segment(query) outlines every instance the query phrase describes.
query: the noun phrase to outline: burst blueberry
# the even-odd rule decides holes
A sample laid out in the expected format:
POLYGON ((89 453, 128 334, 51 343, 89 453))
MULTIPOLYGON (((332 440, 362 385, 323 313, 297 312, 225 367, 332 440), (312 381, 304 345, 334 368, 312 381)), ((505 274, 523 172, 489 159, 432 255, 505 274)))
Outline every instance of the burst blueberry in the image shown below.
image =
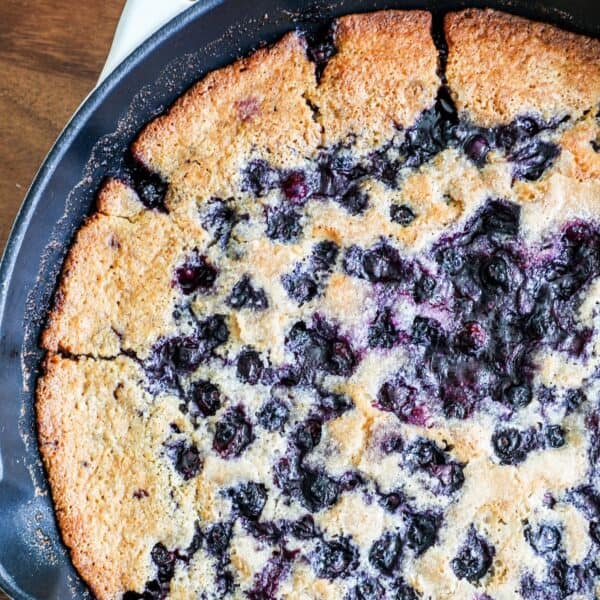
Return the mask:
POLYGON ((256 385, 260 380, 264 370, 264 365, 259 353, 255 350, 251 348, 247 348, 241 351, 237 360, 237 366, 236 370, 237 376, 242 382, 252 385, 256 385))
POLYGON ((378 312, 369 328, 368 335, 368 342, 370 347, 391 348, 398 338, 398 331, 393 322, 391 310, 387 307, 378 312))
POLYGON ((400 536, 397 532, 389 531, 383 534, 379 539, 374 542, 369 552, 369 561, 377 570, 386 575, 390 575, 396 570, 401 555, 402 543, 400 536))
POLYGON ((214 284, 217 274, 216 268, 207 262, 206 257, 199 255, 197 251, 186 259, 184 263, 175 270, 175 279, 177 284, 183 293, 187 295, 197 292, 197 291, 204 292, 210 289, 214 284))
POLYGON ((312 567, 317 577, 332 580, 346 576, 354 567, 358 557, 358 553, 356 549, 347 538, 340 538, 336 540, 318 542, 316 547, 309 559, 312 567))
POLYGON ((267 491, 265 486, 261 483, 251 482, 247 482, 229 490, 228 493, 237 512, 247 519, 255 520, 259 518, 267 501, 267 491))
POLYGON ((289 407, 281 401, 273 398, 266 401, 257 414, 258 423, 268 431, 279 431, 283 428, 289 417, 289 407))
POLYGON ((218 454, 223 458, 234 458, 240 456, 243 451, 249 446, 254 439, 251 423, 247 420, 243 411, 240 407, 229 410, 217 423, 215 429, 215 434, 213 440, 213 447, 218 454))

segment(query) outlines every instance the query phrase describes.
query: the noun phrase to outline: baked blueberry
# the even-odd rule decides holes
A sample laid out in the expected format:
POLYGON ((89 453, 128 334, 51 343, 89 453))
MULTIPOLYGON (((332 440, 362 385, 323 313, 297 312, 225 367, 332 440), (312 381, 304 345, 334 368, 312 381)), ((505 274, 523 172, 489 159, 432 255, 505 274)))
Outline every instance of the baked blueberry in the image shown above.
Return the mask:
POLYGON ((307 273, 299 272, 294 271, 291 275, 284 275, 281 280, 284 288, 290 297, 300 306, 316 297, 319 291, 319 285, 316 279, 307 273))
POLYGON ((309 188, 305 174, 301 171, 293 171, 281 183, 282 192, 287 199, 296 202, 301 202, 305 199, 309 192, 309 188))
POLYGON ((450 460, 449 456, 432 441, 422 437, 418 437, 405 448, 403 455, 406 466, 412 471, 421 470, 436 480, 432 490, 439 494, 448 495, 452 494, 462 487, 464 480, 463 466, 457 462, 450 460))
POLYGON ((538 179, 553 163, 555 159, 560 153, 560 149, 557 145, 537 139, 534 139, 517 149, 507 157, 510 162, 514 163, 513 173, 516 178, 533 181, 538 179))
POLYGON ((260 380, 264 369, 264 365, 259 353, 251 348, 246 348, 238 355, 236 372, 239 379, 243 382, 252 385, 256 385, 260 380))
POLYGON ((165 198, 168 187, 168 183, 157 173, 152 171, 131 153, 127 153, 126 158, 126 174, 125 179, 131 183, 139 198, 146 208, 165 212, 165 198))
POLYGON ((526 525, 524 529, 524 537, 538 555, 545 555, 554 552, 559 549, 561 541, 561 534, 557 526, 543 523, 537 526, 526 525))
POLYGON ((492 438, 492 445, 495 453, 500 460, 501 464, 510 465, 515 465, 523 462, 531 451, 537 449, 542 443, 537 434, 532 428, 520 431, 515 428, 508 428, 494 432, 492 438))
POLYGON ((218 387, 209 381, 205 380, 198 380, 192 384, 189 397, 188 406, 189 413, 194 416, 198 414, 206 417, 215 415, 221 406, 221 394, 218 387))
POLYGON ((205 534, 206 546, 209 554, 221 560, 225 557, 231 540, 233 527, 232 523, 226 522, 220 522, 209 527, 205 534))
POLYGON ((301 214, 292 208, 283 206, 284 207, 272 208, 267 211, 267 221, 266 234, 270 239, 284 243, 288 243, 295 242, 298 238, 301 232, 301 214))
POLYGON ((358 188, 358 187, 354 185, 349 187, 347 191, 339 198, 338 203, 352 215, 356 216, 364 212, 368 206, 369 199, 367 193, 358 188))
POLYGON ((582 485, 569 491, 567 497, 568 501, 574 505, 577 509, 581 511, 586 518, 591 521, 600 521, 600 496, 591 485, 582 485))
POLYGON ((416 513, 406 515, 406 525, 405 542, 408 547, 413 550, 416 556, 420 556, 435 543, 439 524, 439 518, 433 514, 425 513, 416 513))
POLYGON ((300 452, 304 454, 309 452, 317 446, 321 440, 322 428, 320 420, 313 418, 309 418, 299 425, 294 436, 294 442, 300 452))
POLYGON ((546 427, 544 431, 545 441, 546 445, 551 448, 557 448, 562 447, 565 443, 565 432, 562 426, 558 425, 551 425, 546 427))
POLYGON ((517 409, 519 409, 529 405, 532 399, 532 393, 531 386, 526 383, 522 383, 518 384, 511 384, 504 392, 504 398, 507 404, 517 409))
POLYGON ((418 596, 414 589, 409 585, 401 578, 394 581, 390 587, 392 594, 391 598, 394 600, 418 600, 420 596, 418 596))
POLYGON ((338 539, 327 541, 323 540, 319 541, 309 559, 311 565, 317 577, 332 580, 342 577, 347 576, 355 566, 358 556, 357 550, 351 543, 349 539, 341 537, 338 539))
POLYGON ((387 531, 377 540, 373 544, 369 552, 369 561, 377 570, 386 575, 391 575, 396 569, 401 556, 402 546, 402 541, 399 533, 391 531, 387 531))
POLYGON ((405 499, 404 495, 400 492, 392 492, 387 494, 381 494, 379 501, 379 504, 387 511, 392 513, 403 507, 405 503, 405 499))
POLYGON ((344 338, 340 337, 333 326, 317 318, 314 326, 310 328, 303 322, 299 321, 292 327, 286 339, 286 344, 296 357, 298 361, 302 363, 306 372, 310 373, 316 370, 322 370, 334 375, 349 376, 355 368, 356 358, 350 345, 344 338))
POLYGON ((267 492, 266 488, 263 484, 254 482, 247 482, 229 490, 228 494, 232 501, 234 507, 237 512, 245 518, 255 520, 259 518, 267 501, 267 492))
POLYGON ((315 525, 313 517, 308 514, 295 521, 292 521, 285 526, 293 537, 302 540, 312 539, 318 535, 317 529, 315 525))
POLYGON ((434 319, 425 317, 418 316, 413 320, 412 331, 412 339, 415 344, 423 345, 429 348, 434 348, 441 345, 444 341, 445 335, 440 323, 434 319))
POLYGON ((229 296, 226 301, 229 306, 236 309, 246 308, 257 311, 265 310, 268 306, 268 302, 266 294, 264 290, 253 286, 249 275, 245 274, 234 286, 229 296))
POLYGON ((223 458, 234 458, 239 456, 254 439, 251 423, 247 420, 242 408, 236 407, 226 412, 216 425, 213 441, 213 449, 223 458))
POLYGON ((479 534, 472 524, 468 531, 467 536, 454 559, 452 559, 451 564, 452 569, 456 577, 460 579, 465 579, 471 583, 475 583, 481 579, 491 568, 495 552, 493 547, 479 534))
POLYGON ((436 281, 434 277, 425 273, 424 273, 416 283, 414 291, 414 298, 417 303, 421 303, 431 298, 435 290, 436 286, 436 281))
POLYGON ((266 195, 270 191, 278 186, 280 181, 280 174, 264 160, 254 160, 248 164, 243 174, 243 182, 242 189, 249 192, 253 195, 259 197, 266 195))
POLYGON ((229 334, 224 315, 215 315, 197 323, 195 332, 188 336, 178 336, 161 340, 154 346, 148 358, 142 364, 154 391, 163 387, 170 389, 179 388, 178 376, 191 372, 207 359, 216 348, 227 341, 229 334))
POLYGON ((350 275, 367 280, 373 283, 398 283, 406 280, 408 276, 408 267, 401 258, 397 250, 386 242, 382 242, 366 250, 362 249, 357 246, 352 246, 348 249, 344 258, 344 269, 350 275))
POLYGON ((334 40, 333 28, 329 26, 322 27, 315 33, 311 32, 306 34, 306 38, 308 43, 307 48, 307 56, 316 64, 316 75, 317 81, 320 81, 323 72, 330 58, 335 54, 336 50, 334 40))
POLYGON ((392 221, 403 226, 407 226, 411 224, 416 218, 416 214, 410 206, 403 204, 404 205, 392 204, 390 208, 390 217, 392 221))
POLYGON ((265 402, 257 414, 257 419, 259 424, 268 431, 278 431, 282 429, 288 420, 289 414, 289 410, 288 406, 278 399, 272 398, 265 402))
POLYGON ((284 288, 288 294, 297 304, 301 305, 311 300, 320 294, 336 260, 339 250, 338 246, 334 242, 328 241, 316 243, 310 256, 302 262, 295 265, 292 273, 283 275, 281 279, 284 288))
POLYGON ((171 448, 173 453, 174 465, 176 470, 186 481, 198 475, 202 468, 203 462, 199 452, 196 446, 192 444, 188 445, 182 442, 171 448))
POLYGON ((354 403, 350 397, 344 394, 334 393, 320 390, 318 394, 318 401, 319 411, 324 420, 328 420, 339 417, 354 407, 354 403))
POLYGON ((207 262, 206 257, 200 256, 196 250, 194 253, 187 258, 183 264, 178 267, 175 272, 175 282, 184 294, 188 295, 198 291, 203 292, 209 290, 214 284, 217 274, 216 268, 207 262))
POLYGON ((170 552, 163 543, 157 543, 153 548, 151 552, 151 557, 153 562, 157 568, 157 575, 158 579, 161 583, 168 582, 173 578, 175 569, 176 556, 174 552, 170 552))
POLYGON ((233 199, 225 200, 218 198, 212 198, 201 211, 201 221, 202 225, 212 236, 212 242, 219 245, 222 249, 226 248, 231 238, 234 227, 241 221, 249 217, 246 215, 241 215, 234 209, 233 199))
POLYGON ((564 400, 566 414, 570 414, 579 408, 587 399, 587 397, 584 391, 580 389, 570 389, 565 393, 564 400))
POLYGON ((336 503, 339 495, 339 484, 324 472, 307 470, 303 473, 300 490, 300 501, 304 507, 312 512, 317 512, 326 508, 336 503))
POLYGON ((392 317, 391 310, 387 307, 378 312, 368 331, 368 342, 370 347, 391 348, 398 338, 398 331, 395 326, 392 317))
POLYGON ((378 600, 385 597, 385 590, 382 584, 374 577, 362 573, 357 577, 358 583, 347 596, 348 600, 378 600))

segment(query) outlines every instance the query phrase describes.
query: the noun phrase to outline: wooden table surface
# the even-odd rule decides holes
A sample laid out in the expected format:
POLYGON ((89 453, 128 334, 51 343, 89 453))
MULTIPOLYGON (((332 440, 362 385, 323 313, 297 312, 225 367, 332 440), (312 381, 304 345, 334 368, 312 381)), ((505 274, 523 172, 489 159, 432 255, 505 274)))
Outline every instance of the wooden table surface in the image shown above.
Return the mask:
POLYGON ((74 111, 96 82, 108 52, 124 0, 79 1, 67 0, 0 0, 0 250, 4 247, 12 222, 35 173, 58 135, 74 111))
MULTIPOLYGON (((124 0, 79 1, 69 0, 0 0, 0 249, 3 249, 14 218, 33 177, 49 149, 76 108, 94 85, 105 61, 124 0)), ((0 600, 6 600, 6 596, 0 591, 0 600)))

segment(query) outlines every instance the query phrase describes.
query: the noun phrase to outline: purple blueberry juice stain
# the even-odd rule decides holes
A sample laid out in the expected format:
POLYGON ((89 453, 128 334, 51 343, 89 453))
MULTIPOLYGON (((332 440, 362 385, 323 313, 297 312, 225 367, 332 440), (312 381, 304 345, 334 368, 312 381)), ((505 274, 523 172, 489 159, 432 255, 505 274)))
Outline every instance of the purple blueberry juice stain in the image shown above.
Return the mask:
POLYGON ((278 597, 277 592, 281 583, 288 574, 291 569, 292 564, 297 557, 298 551, 290 551, 283 548, 275 551, 263 569, 255 576, 254 585, 246 594, 250 600, 274 600, 278 597))
MULTIPOLYGON (((593 225, 576 221, 568 224, 541 250, 528 247, 519 236, 519 207, 503 201, 489 200, 460 232, 443 238, 434 245, 431 255, 438 265, 436 288, 443 290, 433 299, 423 295, 419 265, 409 265, 390 245, 377 251, 377 258, 390 266, 378 266, 375 277, 367 275, 364 263, 365 250, 351 247, 346 255, 346 271, 352 276, 397 286, 400 291, 412 288, 413 301, 420 311, 430 312, 436 303, 443 306, 444 320, 416 314, 408 336, 399 334, 400 343, 414 359, 381 386, 374 406, 395 413, 402 422, 419 424, 419 415, 424 414, 423 425, 429 416, 442 415, 447 418, 465 419, 492 403, 504 408, 511 414, 528 406, 533 399, 534 355, 545 348, 577 357, 585 354, 591 331, 577 324, 577 314, 585 291, 600 272, 600 235, 593 225)), ((548 445, 561 445, 560 432, 554 430, 555 435, 548 445)), ((583 401, 580 394, 570 393, 574 407, 583 401)))

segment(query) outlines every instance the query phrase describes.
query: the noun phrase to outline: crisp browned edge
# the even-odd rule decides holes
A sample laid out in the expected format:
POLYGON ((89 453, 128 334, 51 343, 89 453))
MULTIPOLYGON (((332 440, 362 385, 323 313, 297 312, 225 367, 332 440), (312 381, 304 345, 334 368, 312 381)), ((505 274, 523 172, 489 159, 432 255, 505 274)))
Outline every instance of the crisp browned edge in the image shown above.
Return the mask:
MULTIPOLYGON (((576 58, 579 65, 579 69, 591 73, 597 73, 600 69, 600 40, 580 33, 575 33, 545 22, 530 19, 502 11, 491 9, 468 8, 463 10, 449 12, 444 15, 444 34, 449 52, 460 44, 461 40, 475 32, 485 35, 498 30, 505 31, 511 29, 527 36, 540 35, 554 47, 568 54, 572 63, 576 58)), ((519 49, 505 48, 500 52, 508 57, 514 53, 518 54, 519 49)), ((528 89, 526 82, 522 80, 525 97, 528 89)), ((490 60, 495 61, 499 50, 494 49, 494 55, 490 60)), ((586 108, 592 109, 593 105, 586 108)))
POLYGON ((274 44, 258 49, 248 56, 239 58, 234 62, 207 74, 184 93, 161 115, 157 117, 142 128, 131 146, 131 150, 134 157, 143 164, 150 167, 145 150, 151 147, 159 147, 163 138, 167 135, 171 127, 177 127, 180 121, 185 124, 187 110, 200 104, 203 97, 219 88, 234 85, 242 72, 249 70, 255 65, 268 60, 299 44, 306 48, 306 42, 303 36, 296 31, 290 31, 274 44))
POLYGON ((36 386, 35 403, 36 427, 38 445, 49 486, 59 532, 64 543, 68 550, 72 562, 77 572, 91 590, 93 596, 102 600, 106 597, 102 589, 101 582, 102 573, 85 567, 84 555, 78 551, 77 546, 78 539, 82 538, 82 532, 70 516, 68 507, 64 501, 60 482, 56 477, 53 468, 53 463, 56 453, 56 449, 59 443, 53 435, 53 431, 58 432, 60 429, 54 405, 56 398, 46 390, 46 378, 50 370, 50 363, 59 356, 55 354, 47 354, 43 360, 42 369, 43 373, 39 378, 36 386))

